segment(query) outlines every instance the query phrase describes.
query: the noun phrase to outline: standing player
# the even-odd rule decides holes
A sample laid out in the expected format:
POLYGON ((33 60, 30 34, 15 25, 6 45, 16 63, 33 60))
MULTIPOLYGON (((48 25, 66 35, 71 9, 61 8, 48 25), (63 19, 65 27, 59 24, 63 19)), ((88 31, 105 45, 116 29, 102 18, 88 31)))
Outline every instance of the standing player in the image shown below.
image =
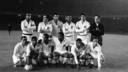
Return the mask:
POLYGON ((90 26, 90 24, 86 19, 85 15, 82 13, 80 17, 80 22, 79 20, 76 24, 76 30, 77 38, 80 38, 83 42, 84 44, 88 44, 87 43, 90 39, 90 34, 88 33, 90 26))
POLYGON ((52 24, 53 28, 52 33, 53 36, 58 36, 58 33, 61 32, 62 32, 62 28, 63 24, 59 19, 59 15, 58 14, 54 14, 53 19, 54 20, 52 20, 48 23, 52 24))
POLYGON ((67 16, 66 18, 65 16, 66 22, 63 26, 63 32, 66 40, 68 40, 73 43, 75 41, 74 36, 75 29, 75 25, 72 21, 72 17, 71 16, 67 16))
POLYGON ((26 48, 28 43, 27 42, 27 38, 24 36, 21 37, 21 42, 17 43, 14 49, 14 50, 12 58, 13 59, 14 67, 20 66, 25 64, 26 60, 26 48))
POLYGON ((52 24, 49 24, 48 19, 46 15, 43 15, 43 22, 40 22, 38 26, 39 39, 43 40, 45 32, 46 33, 49 35, 51 35, 52 31, 52 24))
POLYGON ((27 13, 26 15, 26 19, 21 22, 21 24, 22 36, 26 36, 28 41, 31 41, 31 37, 33 34, 33 32, 36 28, 35 22, 32 20, 31 19, 31 14, 27 13))
POLYGON ((102 46, 102 35, 104 35, 104 27, 100 20, 100 17, 99 16, 95 16, 94 19, 94 23, 91 25, 90 30, 92 37, 90 38, 94 39, 94 38, 98 39, 98 43, 102 46))

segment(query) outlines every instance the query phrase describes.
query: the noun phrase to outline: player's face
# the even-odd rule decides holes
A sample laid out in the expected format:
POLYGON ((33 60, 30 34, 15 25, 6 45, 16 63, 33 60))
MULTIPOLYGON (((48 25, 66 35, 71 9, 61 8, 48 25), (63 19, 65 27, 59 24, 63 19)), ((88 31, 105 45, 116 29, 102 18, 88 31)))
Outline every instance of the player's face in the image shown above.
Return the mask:
POLYGON ((100 18, 97 16, 95 16, 94 19, 96 23, 99 23, 100 22, 100 18))
POLYGON ((27 14, 26 17, 27 20, 30 20, 31 18, 31 14, 27 14))
POLYGON ((79 41, 76 41, 76 46, 79 47, 81 46, 79 45, 81 45, 79 41))
POLYGON ((96 39, 93 40, 93 45, 96 45, 98 42, 98 40, 96 39))
POLYGON ((46 15, 44 15, 43 18, 43 22, 47 22, 48 20, 46 15))
POLYGON ((27 42, 27 39, 25 38, 24 37, 21 41, 24 46, 27 42))
POLYGON ((59 19, 59 15, 54 15, 53 18, 54 20, 58 20, 59 19))
POLYGON ((44 37, 44 42, 47 43, 48 43, 49 39, 48 37, 44 37))
POLYGON ((35 40, 33 40, 31 41, 33 45, 36 45, 37 43, 37 41, 35 40))
POLYGON ((67 20, 65 21, 71 22, 72 18, 71 16, 67 16, 65 19, 67 20))
POLYGON ((86 18, 83 14, 82 16, 81 14, 80 19, 84 21, 86 18))

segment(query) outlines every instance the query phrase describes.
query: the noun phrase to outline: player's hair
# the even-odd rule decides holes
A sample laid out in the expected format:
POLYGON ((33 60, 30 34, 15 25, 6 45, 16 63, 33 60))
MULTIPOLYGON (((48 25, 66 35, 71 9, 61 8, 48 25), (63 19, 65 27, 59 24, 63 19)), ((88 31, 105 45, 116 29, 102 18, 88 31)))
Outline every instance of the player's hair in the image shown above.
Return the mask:
POLYGON ((22 36, 21 39, 22 41, 22 39, 26 39, 27 41, 27 37, 26 36, 22 36))
POLYGON ((79 38, 75 40, 77 41, 75 42, 81 42, 83 41, 79 38))
POLYGON ((80 16, 83 15, 85 15, 85 13, 81 13, 80 16))
POLYGON ((60 15, 58 13, 54 13, 54 15, 60 15))
POLYGON ((33 14, 29 13, 26 13, 26 16, 31 16, 33 14))
POLYGON ((34 35, 31 39, 31 41, 37 41, 37 37, 35 36, 34 35))
POLYGON ((101 17, 97 14, 94 16, 97 16, 99 18, 101 17))

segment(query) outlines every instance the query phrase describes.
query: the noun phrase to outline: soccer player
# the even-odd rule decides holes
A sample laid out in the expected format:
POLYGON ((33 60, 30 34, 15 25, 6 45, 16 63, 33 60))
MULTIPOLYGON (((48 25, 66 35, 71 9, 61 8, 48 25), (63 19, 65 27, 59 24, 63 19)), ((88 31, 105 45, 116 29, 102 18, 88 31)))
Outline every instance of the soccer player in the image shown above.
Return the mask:
MULTIPOLYGON (((92 60, 96 60, 95 59, 97 60, 98 68, 99 70, 101 67, 101 61, 104 61, 104 56, 102 52, 101 47, 98 43, 98 40, 97 39, 93 39, 93 41, 88 43, 88 47, 90 48, 90 54, 94 59, 92 60)), ((93 65, 93 61, 91 62, 93 65)))
POLYGON ((86 51, 87 51, 86 46, 79 37, 76 41, 77 42, 73 45, 72 52, 73 56, 74 55, 75 62, 79 67, 81 60, 81 59, 85 59, 86 51))
POLYGON ((63 26, 63 32, 66 40, 70 40, 68 41, 73 42, 76 40, 74 38, 75 34, 74 36, 75 29, 75 25, 72 21, 72 16, 66 16, 65 18, 66 22, 63 26))
POLYGON ((20 66, 25 64, 26 62, 26 49, 28 42, 27 43, 27 38, 24 36, 22 36, 21 39, 21 41, 16 44, 14 48, 14 51, 12 56, 14 67, 20 66))
POLYGON ((102 46, 102 37, 104 34, 104 27, 100 20, 100 17, 96 15, 94 18, 94 23, 91 25, 90 30, 92 38, 91 36, 92 40, 94 38, 98 39, 98 43, 102 46))
POLYGON ((63 24, 59 19, 59 15, 55 13, 53 17, 53 21, 52 19, 49 23, 52 24, 53 28, 52 33, 52 35, 57 37, 59 32, 62 32, 62 28, 63 24))
POLYGON ((26 14, 26 19, 21 22, 21 24, 22 36, 26 36, 28 41, 31 41, 31 37, 33 34, 33 32, 36 28, 35 22, 32 20, 31 19, 31 14, 29 13, 26 14))
POLYGON ((43 15, 43 22, 40 22, 38 26, 39 39, 40 41, 40 38, 43 42, 43 35, 46 33, 50 35, 51 35, 52 31, 52 24, 49 24, 48 20, 47 15, 43 15))
POLYGON ((26 62, 25 69, 29 67, 33 67, 33 65, 37 65, 38 57, 38 49, 36 48, 37 44, 37 37, 35 36, 34 35, 31 39, 31 43, 28 44, 26 51, 27 61, 26 62))
POLYGON ((53 40, 51 40, 49 35, 48 34, 44 34, 44 37, 42 45, 43 46, 39 51, 39 59, 45 61, 45 62, 49 62, 49 59, 51 59, 51 56, 54 50, 54 48, 55 44, 54 44, 53 40))
POLYGON ((53 55, 58 63, 59 59, 61 56, 62 55, 67 52, 65 48, 69 43, 64 37, 64 35, 61 31, 56 38, 56 36, 53 36, 53 40, 55 43, 55 49, 53 55))
POLYGON ((84 44, 88 44, 87 43, 90 39, 90 34, 87 32, 89 32, 90 24, 86 19, 85 15, 82 13, 80 17, 80 22, 79 20, 76 24, 76 29, 75 27, 76 31, 75 29, 77 36, 77 38, 80 38, 83 42, 84 44))

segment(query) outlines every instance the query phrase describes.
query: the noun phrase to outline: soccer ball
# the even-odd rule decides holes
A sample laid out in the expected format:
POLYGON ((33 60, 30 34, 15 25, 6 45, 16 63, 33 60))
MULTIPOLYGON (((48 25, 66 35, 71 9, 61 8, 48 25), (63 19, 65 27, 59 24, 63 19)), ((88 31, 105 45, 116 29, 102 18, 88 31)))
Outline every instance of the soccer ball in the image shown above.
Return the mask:
POLYGON ((28 71, 28 70, 32 70, 33 66, 32 68, 32 65, 25 65, 24 69, 28 71))

